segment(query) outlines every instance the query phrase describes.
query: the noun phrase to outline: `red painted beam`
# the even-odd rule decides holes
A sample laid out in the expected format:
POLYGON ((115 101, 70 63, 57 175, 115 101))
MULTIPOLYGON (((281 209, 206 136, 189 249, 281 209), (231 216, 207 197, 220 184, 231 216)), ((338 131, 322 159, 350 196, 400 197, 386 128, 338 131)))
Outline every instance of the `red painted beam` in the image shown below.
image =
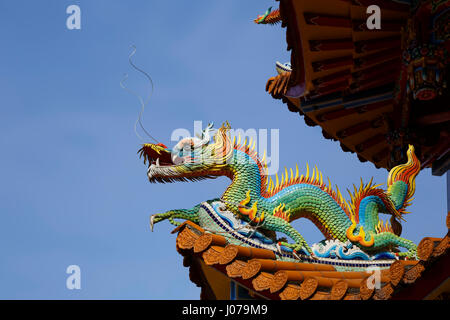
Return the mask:
POLYGON ((363 70, 355 72, 352 75, 355 81, 371 79, 376 78, 381 76, 384 77, 388 74, 396 73, 397 75, 400 70, 400 64, 397 60, 389 61, 385 62, 363 70))
POLYGON ((379 134, 377 135, 372 137, 356 145, 355 148, 357 152, 363 152, 363 151, 372 147, 386 140, 385 135, 383 134, 379 134))
POLYGON ((369 31, 371 32, 376 31, 387 32, 385 31, 394 32, 400 32, 402 27, 405 23, 405 21, 401 20, 387 20, 389 21, 383 20, 381 22, 381 29, 375 29, 371 30, 367 28, 367 21, 365 20, 355 20, 353 21, 352 22, 352 27, 354 31, 359 32, 365 32, 369 31))
POLYGON ((371 5, 377 5, 381 8, 385 10, 391 10, 403 12, 409 12, 410 8, 409 4, 404 4, 400 3, 390 0, 355 0, 354 3, 359 5, 362 6, 367 7, 371 5))
POLYGON ((380 162, 382 160, 388 156, 389 154, 389 148, 384 148, 383 150, 377 153, 373 156, 373 161, 376 163, 380 162))
POLYGON ((310 40, 309 42, 311 51, 321 51, 342 50, 351 50, 354 48, 354 44, 351 38, 346 38, 344 39, 320 40, 310 40))
POLYGON ((352 55, 342 57, 312 62, 312 65, 314 72, 318 72, 322 71, 329 70, 345 66, 352 66, 354 62, 352 55))
POLYGON ((342 139, 355 134, 359 133, 368 129, 371 127, 369 121, 364 121, 352 126, 342 130, 338 131, 336 134, 338 138, 342 139))
POLYGON ((312 94, 316 97, 326 95, 334 92, 341 91, 342 91, 348 88, 349 87, 349 83, 348 80, 343 80, 341 81, 330 85, 319 87, 315 90, 315 94, 312 94))
POLYGON ((381 124, 381 118, 377 118, 369 121, 364 121, 349 127, 341 130, 336 133, 337 137, 341 139, 354 135, 369 129, 378 128, 381 124))
POLYGON ((353 93, 360 91, 364 91, 369 89, 372 88, 378 87, 382 85, 394 82, 397 79, 398 73, 390 73, 392 74, 388 74, 385 78, 381 77, 373 79, 368 79, 356 82, 352 86, 353 89, 352 92, 353 93))
POLYGON ((342 109, 325 113, 317 116, 316 117, 319 122, 321 122, 339 119, 353 114, 359 113, 363 113, 383 108, 393 103, 392 100, 386 100, 384 101, 378 102, 371 104, 366 105, 356 108, 346 109, 342 109))
POLYGON ((351 78, 352 76, 350 68, 345 70, 341 71, 331 74, 330 75, 315 79, 312 81, 314 85, 318 87, 322 87, 330 85, 335 83, 340 82, 343 80, 347 80, 351 78))
POLYGON ((307 24, 312 25, 322 26, 339 27, 344 27, 349 28, 352 26, 351 21, 349 18, 345 17, 340 17, 336 16, 319 14, 311 13, 304 13, 304 17, 307 24))
POLYGON ((368 40, 364 40, 355 42, 355 50, 357 53, 361 53, 368 52, 381 49, 390 48, 396 48, 400 49, 401 41, 400 37, 388 37, 386 38, 374 39, 368 40))
POLYGON ((360 68, 372 66, 386 60, 390 61, 393 63, 395 62, 399 64, 401 63, 400 58, 401 60, 401 51, 398 49, 388 49, 390 50, 385 50, 377 52, 373 54, 367 55, 363 57, 358 58, 354 60, 354 63, 357 68, 360 68))

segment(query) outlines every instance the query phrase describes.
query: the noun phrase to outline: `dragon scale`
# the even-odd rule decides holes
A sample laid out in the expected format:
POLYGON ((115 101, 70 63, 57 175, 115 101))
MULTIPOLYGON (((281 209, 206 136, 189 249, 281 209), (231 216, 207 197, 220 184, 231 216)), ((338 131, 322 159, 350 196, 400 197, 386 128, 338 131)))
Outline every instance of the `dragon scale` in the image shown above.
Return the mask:
MULTIPOLYGON (((235 216, 255 226, 266 235, 275 239, 275 232, 283 233, 292 239, 294 243, 279 240, 279 244, 297 251, 301 250, 312 255, 312 251, 299 231, 292 227, 291 222, 300 218, 307 218, 314 223, 327 239, 336 239, 342 242, 350 241, 364 251, 374 253, 401 247, 405 248, 407 252, 399 252, 400 256, 414 257, 416 253, 416 245, 409 240, 400 237, 401 229, 400 221, 415 191, 415 178, 420 170, 420 164, 414 153, 413 145, 408 148, 408 162, 394 168, 390 171, 387 184, 389 190, 380 189, 378 185, 360 183, 359 187, 354 187, 354 192, 350 194, 351 200, 347 202, 337 187, 333 189, 330 182, 324 183, 322 174, 316 167, 310 172, 308 166, 305 175, 299 175, 298 167, 294 170, 284 170, 280 180, 277 174, 274 181, 269 177, 265 157, 259 158, 254 150, 255 143, 245 141, 241 143, 240 138, 231 140, 228 135, 229 124, 218 129, 214 137, 214 143, 209 143, 209 126, 203 133, 202 138, 187 138, 180 141, 172 150, 163 145, 145 144, 139 152, 149 164, 148 175, 150 182, 192 181, 221 176, 228 176, 232 181, 220 199, 235 216), (391 215, 390 224, 379 219, 379 213, 391 215)), ((200 205, 190 209, 172 210, 162 214, 153 215, 151 219, 152 225, 166 219, 177 226, 179 222, 173 219, 184 219, 199 223, 198 212, 200 205)))

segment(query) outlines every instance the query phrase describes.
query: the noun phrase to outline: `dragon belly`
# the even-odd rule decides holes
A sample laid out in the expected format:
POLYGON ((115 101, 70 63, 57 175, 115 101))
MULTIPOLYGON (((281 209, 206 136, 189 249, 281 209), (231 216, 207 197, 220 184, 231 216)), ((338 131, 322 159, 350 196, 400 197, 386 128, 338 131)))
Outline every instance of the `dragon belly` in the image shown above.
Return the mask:
POLYGON ((292 249, 277 245, 274 239, 269 238, 260 233, 255 228, 239 219, 236 219, 234 214, 226 209, 225 203, 220 201, 208 201, 201 204, 199 211, 199 224, 207 232, 222 235, 226 239, 228 243, 243 246, 265 249, 273 251, 277 260, 299 262, 299 257, 301 262, 310 263, 320 263, 334 265, 336 269, 349 270, 362 270, 368 266, 377 266, 381 268, 388 268, 395 260, 395 258, 386 256, 370 256, 359 251, 355 248, 349 251, 348 244, 339 248, 335 247, 326 254, 319 254, 324 251, 321 244, 314 244, 313 247, 318 254, 316 258, 312 258, 308 256, 304 252, 294 255, 292 249), (338 254, 329 254, 335 249, 338 254))

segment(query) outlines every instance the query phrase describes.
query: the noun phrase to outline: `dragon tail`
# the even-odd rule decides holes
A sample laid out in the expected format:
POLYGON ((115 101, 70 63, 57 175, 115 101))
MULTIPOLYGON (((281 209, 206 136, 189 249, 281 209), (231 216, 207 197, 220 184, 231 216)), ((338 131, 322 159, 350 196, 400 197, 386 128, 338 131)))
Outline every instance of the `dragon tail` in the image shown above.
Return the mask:
POLYGON ((390 170, 387 183, 388 189, 387 190, 389 197, 393 202, 396 208, 400 214, 406 214, 405 208, 411 204, 412 198, 415 192, 415 179, 420 170, 421 165, 414 152, 414 147, 410 144, 407 153, 408 162, 397 166, 390 170))

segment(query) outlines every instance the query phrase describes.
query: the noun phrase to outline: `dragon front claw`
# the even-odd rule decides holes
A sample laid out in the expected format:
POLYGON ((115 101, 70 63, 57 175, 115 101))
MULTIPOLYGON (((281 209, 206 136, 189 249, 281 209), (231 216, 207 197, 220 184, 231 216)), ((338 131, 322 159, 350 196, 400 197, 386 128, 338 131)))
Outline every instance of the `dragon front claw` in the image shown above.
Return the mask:
POLYGON ((156 214, 154 214, 150 216, 150 226, 152 233, 154 229, 154 227, 155 221, 154 221, 156 214))
POLYGON ((176 222, 170 211, 169 212, 162 214, 152 214, 150 217, 150 227, 152 232, 153 232, 155 224, 163 220, 168 219, 170 223, 176 226, 177 226, 181 223, 176 222))

